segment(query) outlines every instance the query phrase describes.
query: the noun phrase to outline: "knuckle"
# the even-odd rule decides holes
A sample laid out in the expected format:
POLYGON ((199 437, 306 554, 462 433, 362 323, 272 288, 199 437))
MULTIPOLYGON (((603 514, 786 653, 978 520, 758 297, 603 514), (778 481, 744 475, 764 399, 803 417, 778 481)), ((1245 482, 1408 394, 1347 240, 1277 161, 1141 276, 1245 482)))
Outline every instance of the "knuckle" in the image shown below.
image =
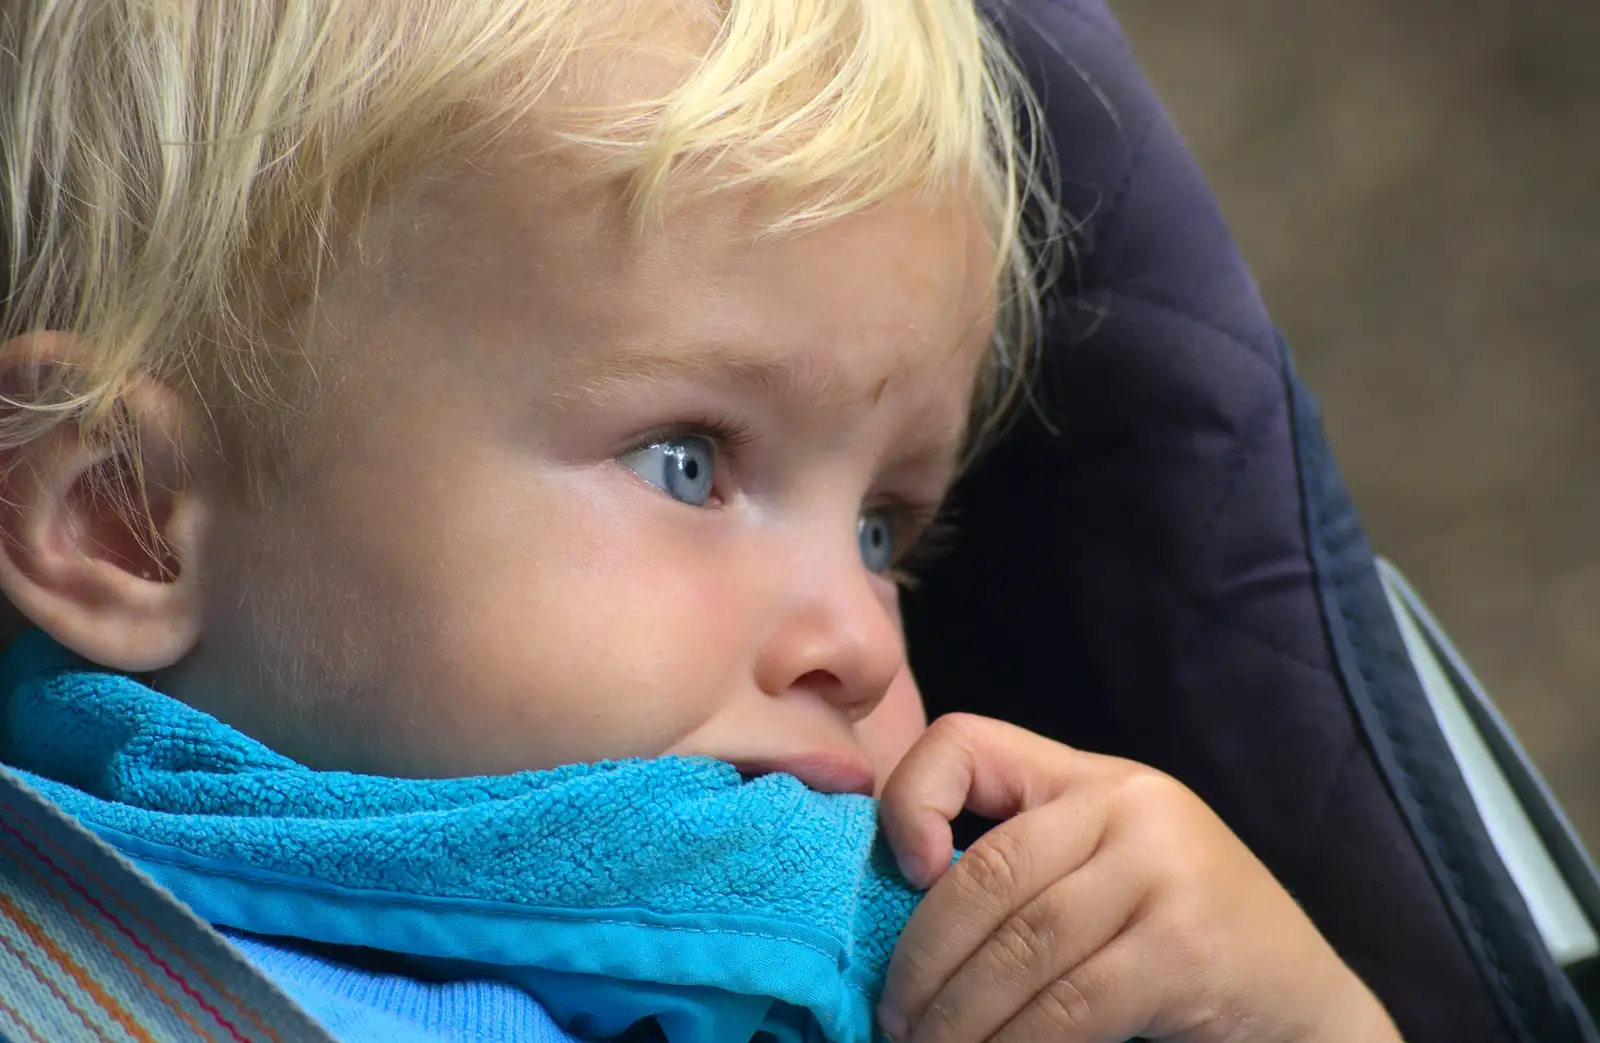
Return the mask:
POLYGON ((1027 846, 1011 836, 1009 832, 1002 829, 992 831, 972 846, 957 863, 972 892, 979 897, 987 897, 990 901, 1003 900, 1015 891, 1026 875, 1027 846))
POLYGON ((1056 979, 1040 993, 1036 1001, 1042 1019, 1052 1030, 1051 1036, 1059 1035, 1064 1038, 1077 1038, 1090 1023, 1092 1016, 1092 1006, 1086 994, 1069 975, 1056 979))
POLYGON ((903 979, 915 987, 933 980, 938 968, 934 952, 927 945, 908 943, 899 945, 895 950, 894 958, 903 970, 903 979))
POLYGON ((1190 794, 1187 788, 1173 777, 1157 770, 1141 766, 1127 773, 1121 783, 1120 792, 1122 799, 1142 805, 1163 806, 1185 802, 1190 794))
POLYGON ((926 1009, 916 1026, 916 1038, 934 1043, 962 1040, 962 1025, 959 1012, 954 1005, 942 999, 935 999, 926 1009))
POLYGON ((1039 967, 1048 964, 1057 948, 1058 940, 1057 924, 1052 910, 1037 903, 1032 903, 1004 922, 996 932, 993 941, 996 958, 1005 974, 1020 982, 1036 976, 1039 967))
POLYGON ((972 714, 960 712, 952 712, 939 717, 932 722, 927 730, 930 735, 944 741, 958 742, 974 733, 980 726, 982 719, 972 714))
POLYGON ((1141 827, 1153 837, 1165 837, 1181 843, 1190 836, 1197 807, 1204 808, 1198 798, 1182 783, 1170 776, 1152 769, 1142 769, 1128 773, 1116 788, 1114 799, 1128 823, 1141 827))

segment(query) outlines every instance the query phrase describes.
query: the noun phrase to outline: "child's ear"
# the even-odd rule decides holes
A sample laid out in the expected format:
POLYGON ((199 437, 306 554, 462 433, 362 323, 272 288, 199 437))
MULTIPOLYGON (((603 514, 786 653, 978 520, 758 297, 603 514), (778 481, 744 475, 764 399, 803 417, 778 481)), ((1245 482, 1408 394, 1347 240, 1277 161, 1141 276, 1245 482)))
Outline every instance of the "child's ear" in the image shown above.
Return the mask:
MULTIPOLYGON (((186 479, 184 468, 184 411, 178 395, 154 379, 142 379, 130 386, 119 401, 119 420, 133 437, 130 445, 116 446, 68 422, 32 444, 0 455, 0 592, 27 618, 61 644, 104 668, 138 674, 168 668, 186 655, 198 641, 201 613, 198 552, 208 513, 205 501, 186 479)), ((45 333, 15 340, 0 348, 0 382, 18 367, 59 364, 71 351, 71 337, 45 333)))

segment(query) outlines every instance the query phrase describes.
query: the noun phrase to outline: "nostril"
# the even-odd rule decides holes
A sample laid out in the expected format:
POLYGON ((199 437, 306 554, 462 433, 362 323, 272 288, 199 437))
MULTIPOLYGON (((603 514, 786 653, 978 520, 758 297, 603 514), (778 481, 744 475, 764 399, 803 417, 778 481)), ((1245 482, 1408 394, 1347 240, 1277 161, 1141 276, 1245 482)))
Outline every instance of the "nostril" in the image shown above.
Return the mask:
POLYGON ((804 691, 836 707, 853 721, 866 716, 876 705, 882 693, 874 691, 868 686, 848 684, 832 671, 817 668, 798 677, 792 686, 793 690, 804 691))
POLYGON ((826 697, 835 698, 843 688, 843 682, 829 670, 815 669, 804 674, 795 680, 793 687, 807 690, 826 697))

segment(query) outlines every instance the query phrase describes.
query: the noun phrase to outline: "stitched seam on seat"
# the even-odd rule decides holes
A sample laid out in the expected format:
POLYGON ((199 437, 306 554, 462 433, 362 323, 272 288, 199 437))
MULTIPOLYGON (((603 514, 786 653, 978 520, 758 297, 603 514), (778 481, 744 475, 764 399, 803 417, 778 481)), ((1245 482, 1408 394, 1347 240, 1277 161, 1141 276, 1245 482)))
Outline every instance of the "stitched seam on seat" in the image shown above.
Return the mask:
MULTIPOLYGON (((1159 104, 1146 98, 1145 110, 1142 115, 1138 134, 1132 139, 1133 145, 1124 173, 1102 219, 1103 225, 1116 235, 1114 239, 1109 235, 1105 239, 1105 245, 1097 252, 1103 260, 1109 250, 1114 250, 1118 246, 1125 228, 1117 225, 1145 151, 1153 137, 1158 118, 1161 111, 1159 104)), ((1093 279, 1085 275, 1085 284, 1093 283, 1093 279)))
MULTIPOLYGON (((1413 752, 1404 744, 1396 741, 1390 712, 1372 695, 1379 690, 1368 670, 1368 656, 1363 654, 1357 621, 1351 614, 1343 592, 1349 582, 1349 577, 1330 574, 1323 578, 1333 589, 1333 600, 1354 660, 1354 667, 1384 733, 1384 737, 1409 804, 1416 811, 1411 822, 1434 853, 1454 892, 1456 900, 1489 965, 1488 969, 1498 980, 1524 1035, 1531 1038, 1535 1035, 1532 1013, 1511 983, 1501 956, 1485 930, 1480 916, 1468 897, 1458 858, 1442 843, 1431 804, 1424 798, 1415 773, 1413 752)), ((1323 494, 1319 488, 1316 495, 1315 514, 1316 533, 1324 554, 1333 557, 1335 552, 1324 540, 1330 531, 1335 509, 1334 498, 1323 494)), ((1330 455, 1325 444, 1317 448, 1319 462, 1325 464, 1330 455)))
POLYGON ((1109 24, 1104 20, 1085 11, 1077 0, 1061 0, 1055 7, 1091 29, 1107 40, 1117 45, 1124 51, 1130 51, 1131 47, 1125 35, 1113 24, 1109 24))
MULTIPOLYGON (((1390 744, 1395 754, 1395 762, 1418 813, 1418 826, 1425 832, 1457 894, 1463 898, 1461 904, 1506 995, 1516 1010, 1524 1030, 1532 1034, 1532 1015, 1511 983, 1496 945, 1491 940, 1474 905, 1466 897, 1469 892, 1464 883, 1459 861, 1448 846, 1439 841, 1440 834, 1430 802, 1418 797, 1422 791, 1416 779, 1411 751, 1403 744, 1397 744, 1390 735, 1390 744)), ((1349 613, 1345 598, 1337 597, 1338 609, 1346 631, 1346 638, 1355 652, 1356 668, 1369 692, 1375 690, 1374 679, 1369 673, 1354 618, 1349 613)), ((1338 578, 1329 577, 1337 588, 1346 584, 1338 578)))
POLYGON ((1331 809, 1333 797, 1352 767, 1359 761, 1366 761, 1364 745, 1359 741, 1359 723, 1352 720, 1352 726, 1345 739, 1344 748, 1337 767, 1323 790, 1313 811, 1305 818, 1306 826, 1301 837, 1301 842, 1294 851, 1296 861, 1302 861, 1306 853, 1305 847, 1318 835, 1331 809))
POLYGON ((1143 292, 1137 292, 1106 286, 1098 291, 1102 294, 1128 302, 1147 306, 1199 325, 1223 337, 1247 351, 1253 358, 1262 363, 1277 377, 1281 371, 1274 359, 1275 352, 1256 342, 1253 338, 1223 326, 1191 309, 1186 308, 1174 302, 1143 292))
MULTIPOLYGON (((1090 532, 1082 534, 1090 543, 1126 564, 1147 578, 1156 580, 1171 594, 1214 623, 1223 624, 1222 617, 1206 608, 1203 599, 1192 587, 1176 577, 1183 575, 1194 576, 1205 557, 1211 535, 1226 506, 1237 492, 1239 480, 1252 458, 1250 450, 1274 431, 1273 421, 1281 415, 1284 403, 1270 399, 1268 405, 1250 418, 1250 426, 1235 439, 1222 484, 1212 495, 1201 531, 1201 549, 1177 572, 1152 568, 1129 551, 1090 532)), ((1312 669, 1326 670, 1265 638, 1238 627, 1225 627, 1312 669)))
POLYGON ((1151 568, 1126 549, 1099 540, 1090 535, 1085 542, 1128 567, 1142 578, 1153 582, 1171 596, 1176 606, 1188 610, 1198 617, 1217 626, 1221 631, 1241 638, 1258 647, 1272 652, 1300 666, 1323 675, 1331 676, 1332 670, 1331 664, 1315 662, 1257 632, 1236 622, 1228 621, 1203 601, 1191 588, 1180 585, 1165 572, 1151 568))
POLYGON ((1216 527, 1225 507, 1230 505, 1238 489, 1240 480, 1255 457, 1252 451, 1277 429, 1276 421, 1283 416, 1284 406, 1280 400, 1270 400, 1267 407, 1247 418, 1247 424, 1234 440, 1230 459, 1208 506, 1200 532, 1199 547, 1188 569, 1191 575, 1199 573, 1199 564, 1205 560, 1216 527))
MULTIPOLYGON (((1390 743, 1395 752, 1395 763, 1417 810, 1419 828, 1426 834, 1455 890, 1463 899, 1461 905, 1485 953, 1509 1000, 1516 1009, 1525 1031, 1532 1032, 1531 1013, 1522 1002, 1510 981, 1497 948, 1490 939, 1474 906, 1466 897, 1468 893, 1457 858, 1439 839, 1440 833, 1434 821, 1434 814, 1428 802, 1418 797, 1421 790, 1417 782, 1409 752, 1391 736, 1390 743)), ((1361 641, 1357 634, 1356 622, 1347 609, 1344 597, 1338 597, 1338 610, 1346 631, 1346 637, 1356 654, 1356 667, 1369 691, 1374 688, 1374 679, 1368 672, 1364 656, 1360 654, 1361 641)), ((1343 582, 1330 577, 1335 586, 1342 587, 1343 582)))
MULTIPOLYGON (((1199 529, 1199 549, 1183 571, 1191 575, 1197 572, 1199 564, 1205 559, 1207 547, 1225 508, 1229 505, 1237 491, 1238 484, 1254 457, 1253 451, 1277 431, 1280 418, 1286 418, 1287 404, 1281 394, 1266 399, 1261 406, 1246 417, 1233 438, 1227 459, 1219 465, 1217 483, 1204 514, 1204 520, 1199 529)), ((1172 308, 1158 301, 1115 291, 1107 291, 1115 296, 1170 312, 1249 350, 1249 346, 1237 335, 1191 313, 1172 308)), ((1280 376, 1278 368, 1269 366, 1275 379, 1280 376)))

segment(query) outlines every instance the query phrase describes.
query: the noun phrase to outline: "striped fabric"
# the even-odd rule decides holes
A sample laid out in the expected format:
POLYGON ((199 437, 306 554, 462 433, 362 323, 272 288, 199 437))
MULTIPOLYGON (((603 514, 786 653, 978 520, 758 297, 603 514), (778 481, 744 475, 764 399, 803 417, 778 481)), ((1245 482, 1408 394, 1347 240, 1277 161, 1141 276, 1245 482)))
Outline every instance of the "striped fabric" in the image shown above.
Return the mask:
POLYGON ((38 796, 13 774, 0 767, 0 1040, 10 1043, 330 1043, 332 1038, 243 958, 229 943, 113 850, 38 796))

